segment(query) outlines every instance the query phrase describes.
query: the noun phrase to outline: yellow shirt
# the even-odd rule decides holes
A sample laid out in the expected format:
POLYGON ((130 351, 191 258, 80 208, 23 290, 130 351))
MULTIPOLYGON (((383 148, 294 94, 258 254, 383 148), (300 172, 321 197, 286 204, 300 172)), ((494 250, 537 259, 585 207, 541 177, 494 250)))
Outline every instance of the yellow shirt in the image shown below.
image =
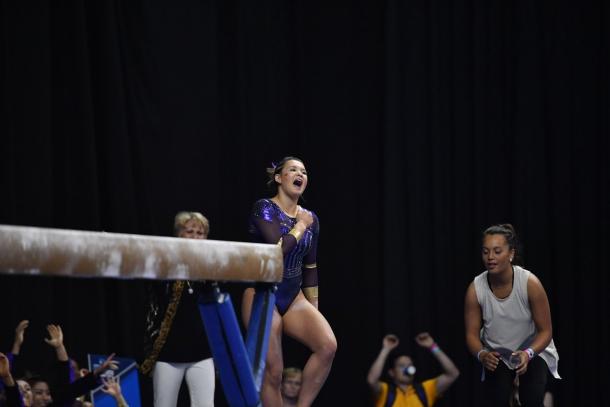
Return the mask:
MULTIPOLYGON (((406 391, 404 391, 400 388, 396 386, 396 396, 392 407, 423 407, 423 406, 413 386, 408 385, 406 391)), ((435 378, 422 382, 422 385, 426 394, 429 407, 433 406, 438 397, 436 389, 437 383, 437 379, 435 378)), ((377 398, 375 401, 375 407, 384 407, 386 402, 389 388, 388 384, 384 382, 380 382, 381 388, 377 398)))

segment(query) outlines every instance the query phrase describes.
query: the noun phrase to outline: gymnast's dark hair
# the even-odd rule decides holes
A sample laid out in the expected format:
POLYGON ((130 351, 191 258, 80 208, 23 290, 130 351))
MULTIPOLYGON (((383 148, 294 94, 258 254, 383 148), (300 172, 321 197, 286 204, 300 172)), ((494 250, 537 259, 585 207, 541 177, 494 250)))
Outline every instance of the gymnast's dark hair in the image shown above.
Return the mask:
POLYGON ((277 163, 272 163, 272 166, 266 169, 268 177, 267 186, 273 193, 277 193, 277 183, 275 180, 275 175, 280 174, 286 163, 291 160, 295 160, 300 162, 304 164, 303 160, 299 158, 292 156, 287 156, 283 158, 277 163))
POLYGON ((515 250, 515 254, 512 263, 517 265, 521 265, 523 264, 521 243, 518 238, 515 230, 512 225, 507 223, 508 224, 501 224, 493 225, 489 227, 483 232, 482 236, 483 240, 487 235, 494 235, 498 234, 504 236, 509 246, 510 250, 515 250))

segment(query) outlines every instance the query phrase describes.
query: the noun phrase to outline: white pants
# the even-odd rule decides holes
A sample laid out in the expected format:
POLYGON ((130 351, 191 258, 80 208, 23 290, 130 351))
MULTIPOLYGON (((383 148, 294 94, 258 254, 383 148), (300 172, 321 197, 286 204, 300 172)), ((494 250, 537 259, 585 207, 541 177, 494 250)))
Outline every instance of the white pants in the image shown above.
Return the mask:
POLYGON ((153 377, 154 403, 154 407, 176 407, 179 393, 183 378, 185 378, 188 386, 192 407, 214 407, 215 375, 213 358, 209 358, 195 363, 170 363, 157 361, 154 368, 153 377))

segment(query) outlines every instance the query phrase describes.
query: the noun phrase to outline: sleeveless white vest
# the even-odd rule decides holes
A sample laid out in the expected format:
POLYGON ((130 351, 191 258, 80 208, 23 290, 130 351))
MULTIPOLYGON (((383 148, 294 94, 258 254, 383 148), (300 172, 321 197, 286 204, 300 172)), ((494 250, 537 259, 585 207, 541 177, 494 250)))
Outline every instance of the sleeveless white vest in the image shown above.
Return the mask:
MULTIPOLYGON (((477 299, 482 311, 483 325, 481 331, 481 340, 487 349, 498 350, 501 354, 510 356, 510 351, 523 350, 529 347, 537 333, 532 317, 528 299, 527 284, 531 272, 518 266, 513 266, 514 274, 513 288, 509 296, 503 299, 498 299, 490 289, 487 279, 488 271, 483 272, 474 279, 474 283, 477 299)), ((550 371, 554 377, 559 378, 558 369, 559 356, 552 339, 545 350, 539 354, 545 361, 550 371)), ((503 356, 504 363, 510 368, 507 360, 503 356)))

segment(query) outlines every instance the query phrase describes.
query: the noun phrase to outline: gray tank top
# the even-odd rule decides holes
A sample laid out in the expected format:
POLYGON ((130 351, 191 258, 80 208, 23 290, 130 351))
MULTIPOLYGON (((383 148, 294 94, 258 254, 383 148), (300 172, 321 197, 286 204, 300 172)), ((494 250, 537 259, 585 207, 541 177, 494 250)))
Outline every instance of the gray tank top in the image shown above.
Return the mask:
MULTIPOLYGON (((513 288, 509 296, 503 299, 497 298, 490 289, 487 279, 488 271, 483 272, 474 279, 474 283, 477 299, 482 311, 483 325, 481 331, 481 340, 487 349, 497 350, 504 355, 508 352, 525 349, 530 346, 536 334, 536 329, 532 316, 528 298, 527 283, 531 272, 519 266, 514 266, 514 279, 513 288)), ((558 369, 559 356, 552 339, 546 349, 539 354, 545 361, 550 371, 554 377, 559 378, 558 369)), ((504 363, 510 367, 507 360, 503 357, 504 363)))

